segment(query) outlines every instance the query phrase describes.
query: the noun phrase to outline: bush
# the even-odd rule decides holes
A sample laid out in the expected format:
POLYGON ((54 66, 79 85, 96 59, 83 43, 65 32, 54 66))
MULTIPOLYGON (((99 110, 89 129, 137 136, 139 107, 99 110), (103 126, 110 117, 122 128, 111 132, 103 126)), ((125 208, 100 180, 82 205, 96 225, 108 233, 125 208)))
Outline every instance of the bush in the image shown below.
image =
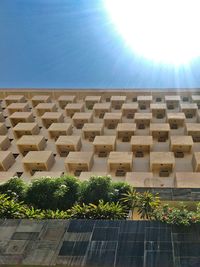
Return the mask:
POLYGON ((126 218, 126 214, 124 211, 122 206, 118 203, 104 203, 103 201, 99 201, 98 205, 91 204, 87 205, 83 204, 82 206, 78 204, 74 205, 71 210, 63 211, 58 210, 54 211, 52 210, 48 210, 34 209, 36 208, 26 206, 23 202, 19 202, 12 198, 3 194, 0 194, 0 219, 14 219, 18 218, 22 219, 26 218, 27 219, 70 219, 68 218, 75 219, 106 219, 111 220, 124 219, 126 218))
POLYGON ((176 207, 171 207, 167 204, 162 206, 161 206, 154 211, 154 216, 155 220, 160 220, 158 221, 164 222, 168 224, 177 225, 189 226, 191 223, 195 223, 198 222, 197 217, 198 219, 197 212, 189 211, 184 205, 180 205, 180 208, 176 207))
POLYGON ((56 210, 56 211, 51 210, 47 210, 35 209, 36 208, 26 206, 23 202, 19 202, 15 199, 11 197, 4 194, 0 194, 0 219, 25 219, 23 218, 30 219, 68 219, 69 217, 69 212, 56 210))
POLYGON ((66 210, 72 206, 78 199, 79 188, 79 184, 78 180, 74 177, 66 176, 67 177, 53 178, 42 178, 38 180, 33 181, 27 190, 26 203, 40 209, 48 209, 55 210, 59 209, 62 210, 66 210))
POLYGON ((24 217, 22 218, 29 219, 45 219, 45 212, 43 210, 32 208, 34 207, 29 207, 27 206, 22 203, 22 204, 24 208, 22 215, 21 213, 21 218, 24 217))
POLYGON ((196 206, 196 210, 192 211, 182 204, 178 207, 171 208, 169 205, 161 205, 158 196, 149 192, 139 193, 134 188, 123 182, 111 183, 111 178, 107 176, 103 177, 102 176, 92 177, 88 181, 81 183, 77 178, 68 176, 57 178, 43 178, 34 181, 28 186, 24 183, 22 179, 16 177, 12 178, 7 182, 0 186, 0 219, 22 218, 33 219, 66 219, 70 218, 75 219, 125 219, 129 210, 131 210, 132 217, 137 212, 142 219, 152 219, 171 224, 187 226, 194 223, 200 223, 200 203, 196 206))
POLYGON ((80 183, 78 179, 74 177, 70 176, 66 176, 59 178, 60 185, 59 186, 59 187, 54 194, 55 201, 57 202, 57 209, 61 210, 65 210, 71 208, 74 204, 74 203, 78 201, 80 189, 80 183))
POLYGON ((112 184, 112 188, 111 201, 116 203, 119 202, 121 203, 122 202, 121 200, 123 196, 129 192, 131 187, 130 186, 130 185, 124 182, 113 182, 112 184))
POLYGON ((26 194, 27 186, 25 182, 20 178, 16 177, 13 177, 8 181, 0 186, 0 193, 3 194, 8 194, 6 195, 13 197, 14 195, 15 199, 17 197, 20 201, 24 200, 26 194))
POLYGON ((57 211, 50 210, 46 210, 42 212, 44 213, 44 219, 69 219, 70 217, 70 213, 68 211, 56 210, 57 211))
POLYGON ((4 194, 0 194, 0 218, 3 219, 8 219, 23 218, 24 208, 23 203, 19 202, 17 202, 17 200, 8 196, 4 194))
POLYGON ((73 206, 71 210, 70 209, 71 219, 89 219, 108 220, 121 220, 126 219, 127 215, 122 206, 118 203, 106 203, 105 204, 103 200, 100 200, 97 205, 93 204, 86 205, 84 204, 80 205, 78 204, 73 206))
POLYGON ((79 201, 80 201, 80 203, 90 204, 88 203, 98 204, 99 200, 103 200, 104 202, 108 202, 110 201, 112 196, 111 195, 113 191, 111 182, 111 178, 107 176, 103 177, 104 176, 98 176, 96 177, 92 177, 88 180, 90 181, 84 181, 81 185, 81 189, 79 201))
POLYGON ((26 202, 26 203, 32 205, 36 208, 47 209, 51 207, 52 207, 53 210, 55 207, 55 203, 52 196, 53 196, 53 193, 57 190, 58 186, 57 179, 54 180, 50 178, 41 178, 40 180, 36 180, 31 183, 27 191, 26 202))
MULTIPOLYGON (((122 220, 127 218, 127 208, 118 203, 111 202, 111 203, 100 200, 97 205, 89 203, 89 205, 83 204, 76 204, 70 209, 65 211, 59 210, 52 210, 48 209, 44 210, 35 208, 31 206, 30 207, 21 202, 16 198, 12 196, 8 196, 4 194, 0 194, 0 219, 67 219, 82 219, 105 220, 122 220)), ((144 197, 142 210, 144 213, 142 217, 145 219, 155 220, 163 222, 168 224, 175 225, 179 225, 188 226, 195 223, 200 223, 200 203, 197 205, 196 210, 191 211, 187 207, 182 204, 178 207, 171 207, 168 205, 153 205, 153 211, 152 206, 148 206, 151 201, 152 197, 148 195, 150 193, 146 192, 143 197, 144 197)), ((125 196, 124 200, 128 200, 132 199, 132 195, 134 196, 134 202, 136 197, 132 193, 129 198, 129 195, 125 196)), ((137 193, 137 199, 141 197, 142 193, 139 197, 137 193)), ((134 193, 134 190, 130 191, 134 193)))

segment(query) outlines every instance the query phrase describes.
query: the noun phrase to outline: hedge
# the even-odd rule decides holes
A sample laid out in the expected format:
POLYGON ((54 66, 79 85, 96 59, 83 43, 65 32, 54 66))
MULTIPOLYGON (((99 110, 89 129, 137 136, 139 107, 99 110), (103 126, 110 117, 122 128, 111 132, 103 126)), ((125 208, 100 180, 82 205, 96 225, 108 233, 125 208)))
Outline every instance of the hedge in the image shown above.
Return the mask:
POLYGON ((83 204, 83 203, 87 204, 91 203, 98 204, 99 200, 103 200, 105 202, 112 202, 116 203, 120 201, 122 194, 127 192, 130 188, 129 184, 123 183, 116 183, 112 182, 110 177, 107 176, 103 177, 102 176, 92 177, 87 181, 81 182, 76 178, 72 176, 62 176, 64 177, 53 178, 45 177, 38 179, 34 180, 29 184, 26 183, 20 178, 15 177, 10 179, 9 181, 0 186, 0 193, 8 195, 12 197, 14 193, 19 201, 23 201, 25 204, 30 205, 37 209, 41 209, 62 210, 70 209, 75 203, 83 204))

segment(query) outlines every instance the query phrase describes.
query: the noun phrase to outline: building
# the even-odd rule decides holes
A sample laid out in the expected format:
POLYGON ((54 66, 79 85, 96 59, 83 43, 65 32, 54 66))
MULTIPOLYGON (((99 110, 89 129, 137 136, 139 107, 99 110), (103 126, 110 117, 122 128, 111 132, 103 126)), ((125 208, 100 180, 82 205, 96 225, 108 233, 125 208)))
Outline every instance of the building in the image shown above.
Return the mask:
POLYGON ((92 175, 110 175, 114 181, 126 181, 135 187, 170 188, 200 188, 200 94, 198 90, 185 91, 165 90, 161 91, 157 90, 66 90, 54 89, 50 90, 38 89, 1 89, 0 95, 0 184, 13 176, 21 177, 27 182, 34 178, 44 176, 56 177, 69 173, 78 177, 82 180, 88 179, 92 175))

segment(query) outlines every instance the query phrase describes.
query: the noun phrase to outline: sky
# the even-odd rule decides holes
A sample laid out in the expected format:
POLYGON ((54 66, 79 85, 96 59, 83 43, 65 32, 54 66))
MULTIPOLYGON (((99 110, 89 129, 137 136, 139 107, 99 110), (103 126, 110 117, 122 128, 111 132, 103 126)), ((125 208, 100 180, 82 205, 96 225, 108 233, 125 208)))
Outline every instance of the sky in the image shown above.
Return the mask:
POLYGON ((105 8, 103 0, 0 0, 0 88, 103 88, 147 88, 155 89, 158 88, 196 88, 200 87, 200 60, 196 60, 189 65, 176 68, 172 66, 168 66, 154 63, 144 59, 135 54, 127 46, 125 42, 111 22, 110 18, 105 8))

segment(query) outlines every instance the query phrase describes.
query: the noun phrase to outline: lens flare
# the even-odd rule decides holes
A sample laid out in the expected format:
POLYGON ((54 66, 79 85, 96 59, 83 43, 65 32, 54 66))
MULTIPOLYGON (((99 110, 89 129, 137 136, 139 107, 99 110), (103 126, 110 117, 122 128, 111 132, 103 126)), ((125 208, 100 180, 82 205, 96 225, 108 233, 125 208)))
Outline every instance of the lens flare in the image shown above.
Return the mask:
POLYGON ((138 55, 151 60, 155 62, 176 65, 187 64, 193 60, 200 56, 200 33, 199 35, 200 18, 199 14, 200 4, 200 0, 104 0, 105 7, 113 24, 124 39, 127 45, 138 55))

